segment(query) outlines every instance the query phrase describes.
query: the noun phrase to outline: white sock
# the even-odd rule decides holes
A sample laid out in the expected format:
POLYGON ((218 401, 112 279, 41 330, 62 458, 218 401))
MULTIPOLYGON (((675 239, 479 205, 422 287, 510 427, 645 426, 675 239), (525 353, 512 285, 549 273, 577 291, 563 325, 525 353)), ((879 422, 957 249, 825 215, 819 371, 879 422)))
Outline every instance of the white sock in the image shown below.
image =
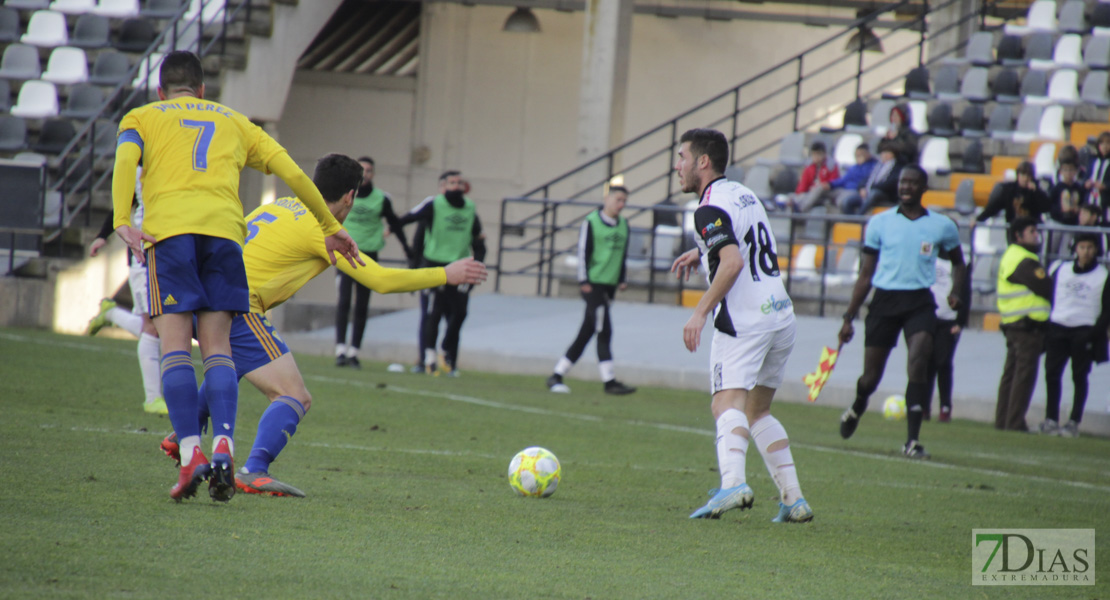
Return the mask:
POLYGON ((232 438, 226 435, 217 435, 213 437, 212 444, 213 454, 215 454, 220 441, 225 440, 228 442, 229 454, 234 455, 234 444, 232 438))
POLYGON ((436 351, 431 348, 425 348, 424 361, 425 366, 430 366, 434 367, 437 363, 437 358, 436 351))
POLYGON ((344 356, 346 352, 346 348, 347 348, 345 344, 337 344, 335 351, 335 356, 338 357, 344 356))
POLYGON ((200 440, 200 436, 187 436, 179 440, 179 448, 182 468, 188 466, 194 454, 195 449, 199 448, 200 440))
POLYGON ((554 368, 554 373, 558 375, 563 376, 570 370, 574 363, 564 356, 559 359, 554 368))
POLYGON ((139 337, 137 348, 138 358, 144 387, 146 402, 152 402, 162 396, 161 389, 161 365, 160 339, 144 332, 139 337))
POLYGON ((142 333, 142 317, 122 308, 114 307, 108 311, 106 316, 108 321, 137 337, 142 333))
POLYGON ((719 468, 721 476, 721 489, 727 489, 735 487, 746 482, 746 454, 749 442, 747 437, 734 431, 740 429, 747 433, 748 425, 747 417, 742 411, 732 408, 723 412, 716 422, 717 433, 716 444, 719 468))
POLYGON ((793 458, 789 447, 787 433, 779 421, 771 415, 767 415, 755 423, 751 430, 752 438, 755 442, 764 460, 770 475, 778 487, 783 504, 789 506, 795 503, 802 495, 793 458), (787 441, 787 445, 783 448, 769 453, 767 448, 779 441, 787 441))
POLYGON ((603 382, 608 382, 615 379, 615 372, 613 360, 608 360, 599 362, 599 373, 603 382))
POLYGON ((360 348, 353 346, 349 346, 346 351, 346 356, 349 358, 357 357, 360 348))

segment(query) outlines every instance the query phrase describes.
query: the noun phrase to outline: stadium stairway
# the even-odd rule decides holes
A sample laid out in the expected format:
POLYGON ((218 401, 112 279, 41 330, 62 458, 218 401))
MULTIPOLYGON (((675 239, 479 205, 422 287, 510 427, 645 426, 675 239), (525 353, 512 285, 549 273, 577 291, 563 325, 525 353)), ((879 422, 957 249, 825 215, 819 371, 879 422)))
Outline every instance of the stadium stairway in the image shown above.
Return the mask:
MULTIPOLYGON (((473 296, 461 340, 459 368, 465 378, 467 370, 532 375, 538 388, 571 341, 581 320, 582 302, 576 299, 524 297, 489 294, 473 296)), ((712 330, 705 328, 702 345, 695 354, 685 351, 681 332, 691 309, 663 305, 618 302, 613 311, 613 351, 618 378, 633 385, 650 385, 692 390, 692 397, 708 398, 709 377, 709 343, 712 330)), ((997 388, 1004 360, 1005 342, 1000 332, 965 330, 957 347, 953 414, 957 418, 993 423, 997 388)), ((790 402, 806 403, 806 390, 801 378, 816 368, 823 345, 835 346, 840 320, 798 316, 797 339, 778 398, 790 402)), ((402 363, 407 370, 418 353, 415 340, 419 314, 415 309, 385 314, 369 319, 361 356, 368 360, 402 363)), ((862 322, 857 322, 856 341, 846 346, 817 403, 844 409, 854 400, 856 380, 862 371, 862 322)), ((1110 436, 1110 365, 1095 365, 1090 378, 1090 393, 1080 434, 1110 436)), ((881 402, 889 394, 904 394, 906 382, 905 344, 899 344, 893 351, 879 389, 872 398, 869 419, 881 419, 881 402)), ((334 328, 281 334, 295 353, 333 356, 334 328)), ((598 381, 596 355, 591 344, 569 377, 591 381, 598 381)), ((1034 428, 1043 420, 1045 393, 1043 367, 1026 420, 1034 428)), ((1062 412, 1070 410, 1072 389, 1070 375, 1064 378, 1062 412)), ((576 394, 589 385, 591 392, 600 392, 600 384, 570 383, 576 394)), ((830 430, 838 425, 830 420, 830 430)))

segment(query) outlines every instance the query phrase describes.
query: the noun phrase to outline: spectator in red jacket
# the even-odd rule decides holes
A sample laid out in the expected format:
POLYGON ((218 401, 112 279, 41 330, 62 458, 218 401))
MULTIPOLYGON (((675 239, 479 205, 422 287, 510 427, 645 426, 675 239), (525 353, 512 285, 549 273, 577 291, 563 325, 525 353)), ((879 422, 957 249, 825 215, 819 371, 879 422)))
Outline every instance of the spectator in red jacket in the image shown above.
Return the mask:
POLYGON ((826 195, 830 200, 832 196, 828 183, 839 177, 838 167, 828 161, 826 146, 822 141, 814 141, 810 148, 810 163, 803 171, 795 191, 791 198, 790 203, 792 210, 804 212, 809 210, 826 199, 826 195))

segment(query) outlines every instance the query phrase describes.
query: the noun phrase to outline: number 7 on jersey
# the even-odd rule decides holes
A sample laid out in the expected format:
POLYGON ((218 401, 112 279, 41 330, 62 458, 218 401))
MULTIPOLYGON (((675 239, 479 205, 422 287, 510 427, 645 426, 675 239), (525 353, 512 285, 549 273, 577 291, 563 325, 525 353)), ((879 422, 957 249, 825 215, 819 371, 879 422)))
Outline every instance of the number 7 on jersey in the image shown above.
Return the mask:
POLYGON ((184 128, 198 130, 197 137, 194 143, 193 152, 193 169, 197 171, 206 171, 208 164, 208 150, 215 131, 215 122, 198 120, 182 119, 180 124, 184 128))

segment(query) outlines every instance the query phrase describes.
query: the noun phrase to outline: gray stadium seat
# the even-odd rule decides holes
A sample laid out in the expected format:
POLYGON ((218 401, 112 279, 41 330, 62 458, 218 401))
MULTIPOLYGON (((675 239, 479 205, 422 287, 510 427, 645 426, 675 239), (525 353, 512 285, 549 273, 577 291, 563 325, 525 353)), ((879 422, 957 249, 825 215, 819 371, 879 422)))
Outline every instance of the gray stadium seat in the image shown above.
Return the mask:
POLYGON ((154 40, 157 34, 151 21, 141 18, 125 20, 121 26, 118 40, 114 45, 120 51, 141 53, 145 52, 154 40))
POLYGON ((1004 104, 997 104, 991 112, 988 120, 987 129, 988 134, 993 138, 999 138, 1004 139, 1011 138, 1013 133, 1013 113, 1010 105, 1004 104))
POLYGON ((11 91, 10 82, 5 79, 0 79, 0 113, 6 113, 10 111, 11 101, 11 91))
POLYGON ((128 56, 112 50, 99 53, 95 61, 89 79, 89 83, 100 85, 117 85, 127 80, 130 68, 128 56))
POLYGON ((884 132, 890 128, 890 113, 896 104, 893 100, 887 99, 877 100, 872 106, 870 113, 870 124, 873 132, 884 132))
POLYGON ((32 146, 33 151, 45 154, 59 154, 77 133, 72 121, 68 119, 49 119, 44 122, 37 141, 32 146))
POLYGON ((949 137, 957 134, 953 121, 952 106, 946 103, 942 102, 937 104, 930 110, 928 115, 929 133, 936 136, 949 137))
POLYGON ((26 122, 21 118, 5 114, 0 116, 0 151, 13 152, 26 149, 27 145, 27 129, 26 122))
POLYGON ((960 214, 964 216, 969 216, 975 212, 976 206, 973 195, 974 182, 970 179, 965 179, 958 185, 955 196, 955 210, 960 214))
POLYGON ((1060 10, 1058 25, 1059 29, 1065 33, 1076 33, 1080 34, 1087 33, 1090 29, 1086 21, 1085 10, 1086 6, 1084 0, 1067 0, 1060 10))
POLYGON ((983 148, 982 143, 976 139, 969 142, 966 146, 961 158, 959 171, 967 173, 983 173, 985 170, 985 163, 983 155, 983 148))
POLYGON ((1095 71, 1089 71, 1083 83, 1080 97, 1083 102, 1095 105, 1101 107, 1110 107, 1110 93, 1108 93, 1108 86, 1110 86, 1110 74, 1106 71, 1095 71))
POLYGON ((10 8, 21 10, 43 10, 48 8, 51 0, 5 0, 4 5, 10 8))
POLYGON ((1088 68, 1095 69, 1110 69, 1110 36, 1092 35, 1089 38, 1084 49, 1083 57, 1084 63, 1088 68))
POLYGON ((932 96, 930 86, 929 71, 927 67, 922 66, 913 69, 907 74, 905 82, 905 95, 912 99, 929 100, 932 96))
POLYGON ((70 89, 65 108, 60 112, 60 116, 83 120, 97 115, 101 107, 105 102, 105 94, 99 86, 84 84, 79 84, 70 89))
POLYGON ((1047 95, 1047 74, 1045 71, 1030 69, 1026 73, 1022 80, 1020 92, 1021 97, 1029 97, 1027 96, 1039 97, 1047 95))
POLYGON ((867 104, 863 100, 857 99, 847 105, 845 109, 844 118, 844 132, 865 134, 870 132, 867 120, 867 104))
POLYGON ((762 200, 767 200, 773 198, 770 179, 771 173, 769 166, 757 164, 748 169, 744 179, 743 184, 750 189, 762 200))
POLYGON ((789 166, 800 167, 808 163, 807 150, 805 146, 805 132, 797 131, 788 134, 781 139, 779 150, 779 155, 777 160, 769 159, 758 159, 758 164, 770 165, 781 164, 789 166))
POLYGON ((98 156, 109 156, 114 155, 116 149, 117 141, 116 135, 118 124, 111 121, 99 120, 95 124, 95 130, 94 153, 98 156))
POLYGON ((961 133, 964 137, 982 137, 986 135, 984 127, 984 114, 982 106, 975 104, 970 104, 964 108, 961 114, 959 122, 959 126, 961 133))
POLYGON ((960 67, 953 64, 945 64, 938 68, 934 82, 934 90, 936 98, 943 101, 956 101, 961 99, 960 86, 960 67))
POLYGON ((5 6, 0 8, 0 43, 10 43, 18 41, 22 32, 18 12, 11 8, 5 6))
POLYGON ((990 100, 992 96, 988 84, 989 70, 984 67, 971 67, 964 75, 960 90, 960 94, 963 98, 973 102, 984 102, 990 100))
POLYGON ((31 46, 20 44, 12 44, 5 48, 2 59, 0 59, 0 78, 20 80, 31 80, 39 78, 41 74, 41 65, 38 50, 31 46))
POLYGON ((147 0, 141 11, 142 16, 149 18, 160 19, 168 19, 174 17, 185 5, 185 0, 147 0))
POLYGON ((973 34, 969 40, 965 50, 965 58, 972 66, 990 66, 995 64, 994 49, 994 35, 990 32, 984 31, 980 31, 973 34))
POLYGON ((1039 32, 1029 36, 1026 43, 1024 57, 1027 65, 1042 64, 1051 64, 1054 50, 1054 41, 1052 33, 1039 32))
POLYGON ((110 21, 105 17, 93 14, 83 14, 78 18, 72 35, 70 39, 70 46, 86 49, 96 49, 110 46, 109 36, 110 32, 110 21))
POLYGON ((1013 132, 1013 139, 1016 141, 1031 141, 1037 137, 1039 131, 1041 119, 1045 106, 1025 104, 1022 108, 1013 132))
POLYGON ((1024 66, 1025 62, 1024 57, 1024 50, 1021 37, 1010 35, 1005 35, 1000 40, 996 48, 997 60, 1004 66, 1024 66))
POLYGON ((1004 68, 995 78, 993 89, 996 101, 1006 103, 1014 103, 1021 101, 1020 92, 1020 80, 1016 71, 1011 68, 1004 68))

